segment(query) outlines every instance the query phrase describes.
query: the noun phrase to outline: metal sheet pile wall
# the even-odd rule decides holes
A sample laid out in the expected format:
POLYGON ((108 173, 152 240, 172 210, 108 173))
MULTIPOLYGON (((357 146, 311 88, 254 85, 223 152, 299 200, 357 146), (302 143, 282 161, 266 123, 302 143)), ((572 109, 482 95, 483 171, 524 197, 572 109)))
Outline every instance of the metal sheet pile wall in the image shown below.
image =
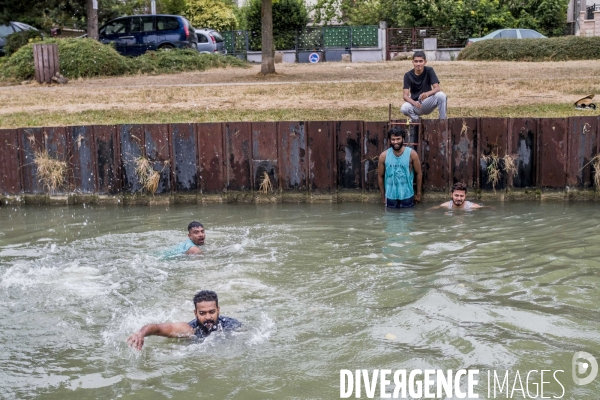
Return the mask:
MULTIPOLYGON (((348 193, 377 194, 377 157, 387 147, 386 122, 340 121, 282 121, 278 122, 252 122, 84 126, 8 129, 0 130, 0 195, 47 194, 39 179, 36 159, 42 152, 69 165, 61 194, 99 194, 140 193, 144 190, 136 171, 137 162, 142 158, 148 160, 151 169, 160 175, 155 194, 190 194, 223 195, 229 192, 264 193, 267 188, 272 190, 271 194, 284 193, 329 196, 342 189, 348 193)), ((471 187, 485 190, 512 188, 593 189, 594 171, 589 162, 600 150, 600 117, 549 118, 458 118, 446 120, 423 120, 418 151, 423 167, 425 192, 446 192, 454 182, 463 181, 471 187), (499 179, 493 186, 489 178, 491 162, 498 161, 499 179)))

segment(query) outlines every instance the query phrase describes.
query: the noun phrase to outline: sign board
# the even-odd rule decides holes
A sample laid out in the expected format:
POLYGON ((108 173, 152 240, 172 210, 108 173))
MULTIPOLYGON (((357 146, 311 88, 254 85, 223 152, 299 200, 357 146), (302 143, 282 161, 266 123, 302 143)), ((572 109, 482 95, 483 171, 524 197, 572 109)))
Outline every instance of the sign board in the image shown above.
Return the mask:
POLYGON ((312 63, 316 63, 320 61, 320 57, 319 53, 318 53, 314 52, 316 53, 311 53, 309 56, 309 62, 312 63))

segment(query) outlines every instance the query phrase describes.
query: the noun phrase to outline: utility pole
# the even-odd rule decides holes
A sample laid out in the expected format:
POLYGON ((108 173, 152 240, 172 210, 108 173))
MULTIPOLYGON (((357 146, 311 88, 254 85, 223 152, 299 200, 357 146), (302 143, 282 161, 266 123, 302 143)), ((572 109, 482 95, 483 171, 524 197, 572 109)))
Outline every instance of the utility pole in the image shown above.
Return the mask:
POLYGON ((156 14, 156 2, 155 0, 151 0, 151 14, 154 15, 156 14))
POLYGON ((98 40, 98 0, 87 0, 87 33, 88 37, 93 39, 98 40))

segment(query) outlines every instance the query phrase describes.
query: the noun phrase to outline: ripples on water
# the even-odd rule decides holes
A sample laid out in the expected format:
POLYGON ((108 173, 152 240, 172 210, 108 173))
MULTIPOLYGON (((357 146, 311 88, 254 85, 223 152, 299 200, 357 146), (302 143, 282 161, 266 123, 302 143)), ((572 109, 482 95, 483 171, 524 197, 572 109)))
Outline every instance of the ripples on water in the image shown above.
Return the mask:
POLYGON ((561 204, 509 203, 469 213, 429 211, 422 207, 404 212, 388 212, 373 204, 172 206, 168 208, 77 207, 63 208, 24 207, 18 208, 0 207, 0 392, 7 398, 186 398, 190 396, 222 398, 339 398, 339 369, 490 368, 499 370, 564 369, 567 398, 584 399, 599 391, 598 379, 587 387, 574 387, 570 378, 572 353, 582 350, 599 356, 600 333, 598 327, 600 233, 596 203, 561 204), (146 323, 192 320, 192 295, 201 288, 214 289, 220 296, 221 314, 241 319, 245 327, 231 337, 212 336, 202 343, 149 337, 142 352, 130 350, 124 339, 146 323), (203 257, 164 257, 161 252, 186 238, 185 228, 191 219, 204 221, 208 233, 203 257))

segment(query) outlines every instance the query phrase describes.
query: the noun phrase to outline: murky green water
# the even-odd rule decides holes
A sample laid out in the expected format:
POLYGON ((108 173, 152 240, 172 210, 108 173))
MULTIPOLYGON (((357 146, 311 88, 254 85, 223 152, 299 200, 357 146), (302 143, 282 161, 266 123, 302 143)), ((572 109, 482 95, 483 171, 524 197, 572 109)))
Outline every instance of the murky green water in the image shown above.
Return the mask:
MULTIPOLYGON (((508 203, 470 213, 426 210, 424 206, 404 212, 387 212, 375 204, 279 205, 232 205, 149 207, 0 207, 0 396, 10 399, 33 398, 60 399, 164 398, 245 399, 340 398, 340 369, 480 369, 480 398, 487 398, 486 370, 509 371, 512 387, 514 374, 536 369, 565 370, 559 377, 566 399, 598 398, 600 377, 587 386, 575 386, 571 377, 573 352, 586 351, 600 359, 600 232, 598 203, 508 203), (231 338, 212 336, 203 343, 151 337, 141 353, 127 348, 125 338, 146 323, 192 320, 192 294, 203 288, 218 291, 222 314, 240 319, 245 327, 231 338), (208 231, 203 257, 162 259, 159 252, 186 239, 185 226, 192 218, 203 221, 208 231)), ((562 389, 551 377, 544 396, 560 396, 562 389)), ((519 391, 512 398, 524 398, 519 391)))

